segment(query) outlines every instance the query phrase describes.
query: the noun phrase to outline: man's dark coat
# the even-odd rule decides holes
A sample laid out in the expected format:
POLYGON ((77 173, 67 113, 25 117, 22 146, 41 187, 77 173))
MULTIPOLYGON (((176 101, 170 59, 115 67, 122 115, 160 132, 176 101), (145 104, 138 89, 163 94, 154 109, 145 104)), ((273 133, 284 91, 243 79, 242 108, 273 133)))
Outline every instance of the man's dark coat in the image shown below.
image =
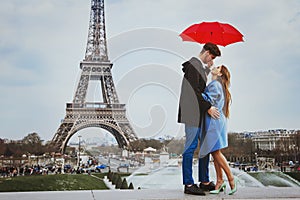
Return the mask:
POLYGON ((211 107, 211 104, 203 99, 201 93, 203 93, 206 86, 207 76, 204 68, 201 62, 198 58, 194 57, 182 64, 183 67, 184 77, 182 82, 180 99, 179 103, 178 122, 183 123, 190 126, 200 127, 202 121, 204 117, 204 113, 211 107))

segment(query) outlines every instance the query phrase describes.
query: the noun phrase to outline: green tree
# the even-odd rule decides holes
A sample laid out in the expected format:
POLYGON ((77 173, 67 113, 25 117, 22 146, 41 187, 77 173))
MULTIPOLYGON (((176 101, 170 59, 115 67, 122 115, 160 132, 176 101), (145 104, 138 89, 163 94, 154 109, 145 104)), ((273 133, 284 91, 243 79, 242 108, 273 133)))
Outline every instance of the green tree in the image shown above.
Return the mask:
POLYGON ((45 153, 46 147, 42 145, 42 141, 40 137, 37 133, 33 132, 35 133, 31 133, 26 136, 21 140, 22 148, 24 153, 29 153, 37 155, 43 155, 41 154, 45 153))
POLYGON ((33 132, 35 133, 31 133, 26 136, 22 139, 22 143, 27 144, 34 144, 34 145, 38 144, 42 144, 42 141, 37 133, 33 132))
POLYGON ((253 146, 254 145, 251 139, 252 138, 241 137, 241 135, 237 133, 229 133, 228 136, 228 147, 223 150, 223 152, 225 156, 229 161, 233 161, 233 162, 237 161, 244 162, 253 162, 255 150, 253 146))
POLYGON ((137 139, 139 140, 132 141, 130 144, 132 151, 137 152, 142 152, 146 147, 145 141, 142 139, 137 139))
POLYGON ((6 144, 4 143, 4 139, 1 139, 0 137, 0 155, 4 155, 5 147, 6 149, 6 144))
POLYGON ((165 146, 168 148, 168 152, 170 153, 174 153, 178 155, 181 155, 183 153, 185 141, 185 138, 179 138, 181 139, 176 139, 168 140, 164 142, 165 146))
POLYGON ((7 146, 4 152, 4 156, 7 157, 9 157, 13 155, 14 154, 12 150, 7 146))
POLYGON ((146 142, 145 143, 146 148, 151 147, 155 149, 159 150, 163 147, 163 143, 160 142, 160 140, 152 139, 142 139, 146 142))

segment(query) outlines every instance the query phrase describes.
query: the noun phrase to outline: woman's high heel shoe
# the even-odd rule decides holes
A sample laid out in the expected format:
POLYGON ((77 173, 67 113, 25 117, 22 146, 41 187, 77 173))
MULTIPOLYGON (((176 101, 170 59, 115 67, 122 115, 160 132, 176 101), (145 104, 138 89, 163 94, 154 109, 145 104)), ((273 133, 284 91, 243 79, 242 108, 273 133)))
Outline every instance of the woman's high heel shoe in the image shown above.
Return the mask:
POLYGON ((225 194, 226 184, 224 181, 222 184, 218 189, 210 191, 210 194, 219 194, 220 192, 220 190, 221 192, 223 188, 224 190, 224 192, 225 194))
POLYGON ((235 176, 233 182, 234 180, 234 188, 230 190, 232 191, 229 192, 229 195, 233 195, 236 191, 237 193, 237 181, 238 181, 236 177, 235 176))

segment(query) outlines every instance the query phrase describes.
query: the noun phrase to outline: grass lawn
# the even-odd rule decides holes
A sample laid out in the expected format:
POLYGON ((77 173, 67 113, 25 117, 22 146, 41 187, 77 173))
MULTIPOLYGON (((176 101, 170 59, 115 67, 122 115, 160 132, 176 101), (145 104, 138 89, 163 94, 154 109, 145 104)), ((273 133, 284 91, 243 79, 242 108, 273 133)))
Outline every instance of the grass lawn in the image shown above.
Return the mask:
POLYGON ((102 180, 100 180, 94 177, 90 176, 86 174, 60 174, 56 175, 46 175, 24 176, 19 176, 11 178, 0 178, 0 192, 11 192, 32 191, 54 191, 77 190, 99 190, 108 189, 102 180))

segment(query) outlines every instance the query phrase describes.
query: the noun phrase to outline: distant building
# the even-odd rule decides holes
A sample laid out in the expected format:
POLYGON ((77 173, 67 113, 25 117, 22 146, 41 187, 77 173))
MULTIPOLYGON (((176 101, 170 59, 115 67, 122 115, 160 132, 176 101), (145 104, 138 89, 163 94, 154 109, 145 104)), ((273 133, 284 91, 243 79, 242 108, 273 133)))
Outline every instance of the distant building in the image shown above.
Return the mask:
POLYGON ((239 136, 239 137, 250 138, 254 144, 254 145, 256 149, 267 150, 272 150, 276 149, 289 150, 293 149, 295 142, 291 136, 297 133, 297 131, 293 130, 280 129, 277 129, 273 130, 264 131, 250 132, 246 132, 240 135, 239 136))

